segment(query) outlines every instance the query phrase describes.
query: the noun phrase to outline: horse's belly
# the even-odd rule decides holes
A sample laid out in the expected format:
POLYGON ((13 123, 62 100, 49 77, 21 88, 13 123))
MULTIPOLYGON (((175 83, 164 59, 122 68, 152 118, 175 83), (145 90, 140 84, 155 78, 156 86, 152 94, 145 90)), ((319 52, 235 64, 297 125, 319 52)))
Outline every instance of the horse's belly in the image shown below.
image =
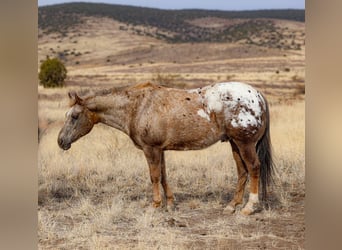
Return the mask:
POLYGON ((198 142, 178 142, 170 144, 164 147, 165 150, 186 150, 198 150, 206 148, 218 141, 206 141, 200 142, 200 141, 198 142))
POLYGON ((217 142, 220 138, 218 131, 214 129, 209 131, 204 129, 199 131, 197 128, 192 130, 174 131, 173 135, 170 134, 164 143, 163 148, 167 150, 197 150, 205 148, 217 142))

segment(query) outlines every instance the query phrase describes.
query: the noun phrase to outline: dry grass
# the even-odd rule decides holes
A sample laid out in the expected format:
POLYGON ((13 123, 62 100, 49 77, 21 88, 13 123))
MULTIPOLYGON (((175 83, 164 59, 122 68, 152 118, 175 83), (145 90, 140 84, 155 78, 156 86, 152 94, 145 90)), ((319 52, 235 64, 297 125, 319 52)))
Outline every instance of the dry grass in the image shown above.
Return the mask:
MULTIPOLYGON (((70 150, 65 152, 58 148, 56 140, 60 126, 49 126, 39 145, 39 244, 41 248, 55 248, 72 249, 76 248, 97 249, 165 249, 202 248, 251 247, 256 243, 270 247, 286 243, 288 247, 303 248, 303 239, 295 234, 272 230, 272 225, 280 220, 289 221, 294 216, 292 210, 294 194, 303 195, 304 183, 304 101, 286 106, 271 106, 272 124, 271 131, 277 168, 276 183, 271 192, 270 206, 258 214, 246 218, 238 214, 223 217, 221 213, 224 206, 232 196, 236 179, 236 172, 229 145, 225 143, 218 143, 207 149, 199 151, 175 152, 167 152, 166 159, 169 181, 177 198, 178 210, 171 213, 150 208, 151 190, 147 165, 141 151, 137 150, 126 135, 109 127, 97 125, 92 132, 75 143, 70 150)), ((40 106, 40 112, 60 120, 63 116, 62 112, 53 112, 50 105, 40 106)))

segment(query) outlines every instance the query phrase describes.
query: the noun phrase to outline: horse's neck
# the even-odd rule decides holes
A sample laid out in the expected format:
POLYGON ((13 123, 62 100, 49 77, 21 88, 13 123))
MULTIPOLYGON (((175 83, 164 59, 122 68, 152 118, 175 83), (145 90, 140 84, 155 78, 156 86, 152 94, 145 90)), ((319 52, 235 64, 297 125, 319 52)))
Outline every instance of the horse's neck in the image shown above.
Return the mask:
POLYGON ((95 96, 91 98, 87 101, 87 105, 91 111, 96 113, 98 117, 99 122, 100 122, 120 130, 128 134, 129 132, 129 123, 130 119, 129 119, 132 107, 132 101, 124 94, 119 92, 113 94, 101 96, 95 96))

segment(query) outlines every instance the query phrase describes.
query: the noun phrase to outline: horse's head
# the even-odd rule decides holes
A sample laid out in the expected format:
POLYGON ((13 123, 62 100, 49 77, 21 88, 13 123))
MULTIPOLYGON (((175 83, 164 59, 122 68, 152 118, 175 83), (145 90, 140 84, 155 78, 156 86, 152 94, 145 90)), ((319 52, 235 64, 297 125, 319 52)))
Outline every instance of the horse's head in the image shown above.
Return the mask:
POLYGON ((85 135, 90 132, 96 122, 96 114, 88 109, 85 105, 84 100, 77 96, 77 94, 73 92, 68 93, 70 100, 70 104, 71 108, 66 114, 66 120, 63 127, 59 133, 58 138, 58 144, 62 149, 67 150, 71 147, 71 144, 81 137, 85 135))

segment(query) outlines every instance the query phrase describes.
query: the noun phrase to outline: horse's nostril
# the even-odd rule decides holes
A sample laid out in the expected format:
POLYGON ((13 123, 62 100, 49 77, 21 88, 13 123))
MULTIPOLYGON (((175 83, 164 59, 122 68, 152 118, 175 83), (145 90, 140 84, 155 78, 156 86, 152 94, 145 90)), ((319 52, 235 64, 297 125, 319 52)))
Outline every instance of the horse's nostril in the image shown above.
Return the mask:
POLYGON ((58 138, 58 145, 63 149, 67 148, 66 147, 66 144, 68 143, 64 142, 66 141, 61 138, 58 138))
POLYGON ((69 143, 66 141, 60 138, 58 138, 58 143, 59 147, 65 150, 67 150, 71 147, 71 143, 69 143))

